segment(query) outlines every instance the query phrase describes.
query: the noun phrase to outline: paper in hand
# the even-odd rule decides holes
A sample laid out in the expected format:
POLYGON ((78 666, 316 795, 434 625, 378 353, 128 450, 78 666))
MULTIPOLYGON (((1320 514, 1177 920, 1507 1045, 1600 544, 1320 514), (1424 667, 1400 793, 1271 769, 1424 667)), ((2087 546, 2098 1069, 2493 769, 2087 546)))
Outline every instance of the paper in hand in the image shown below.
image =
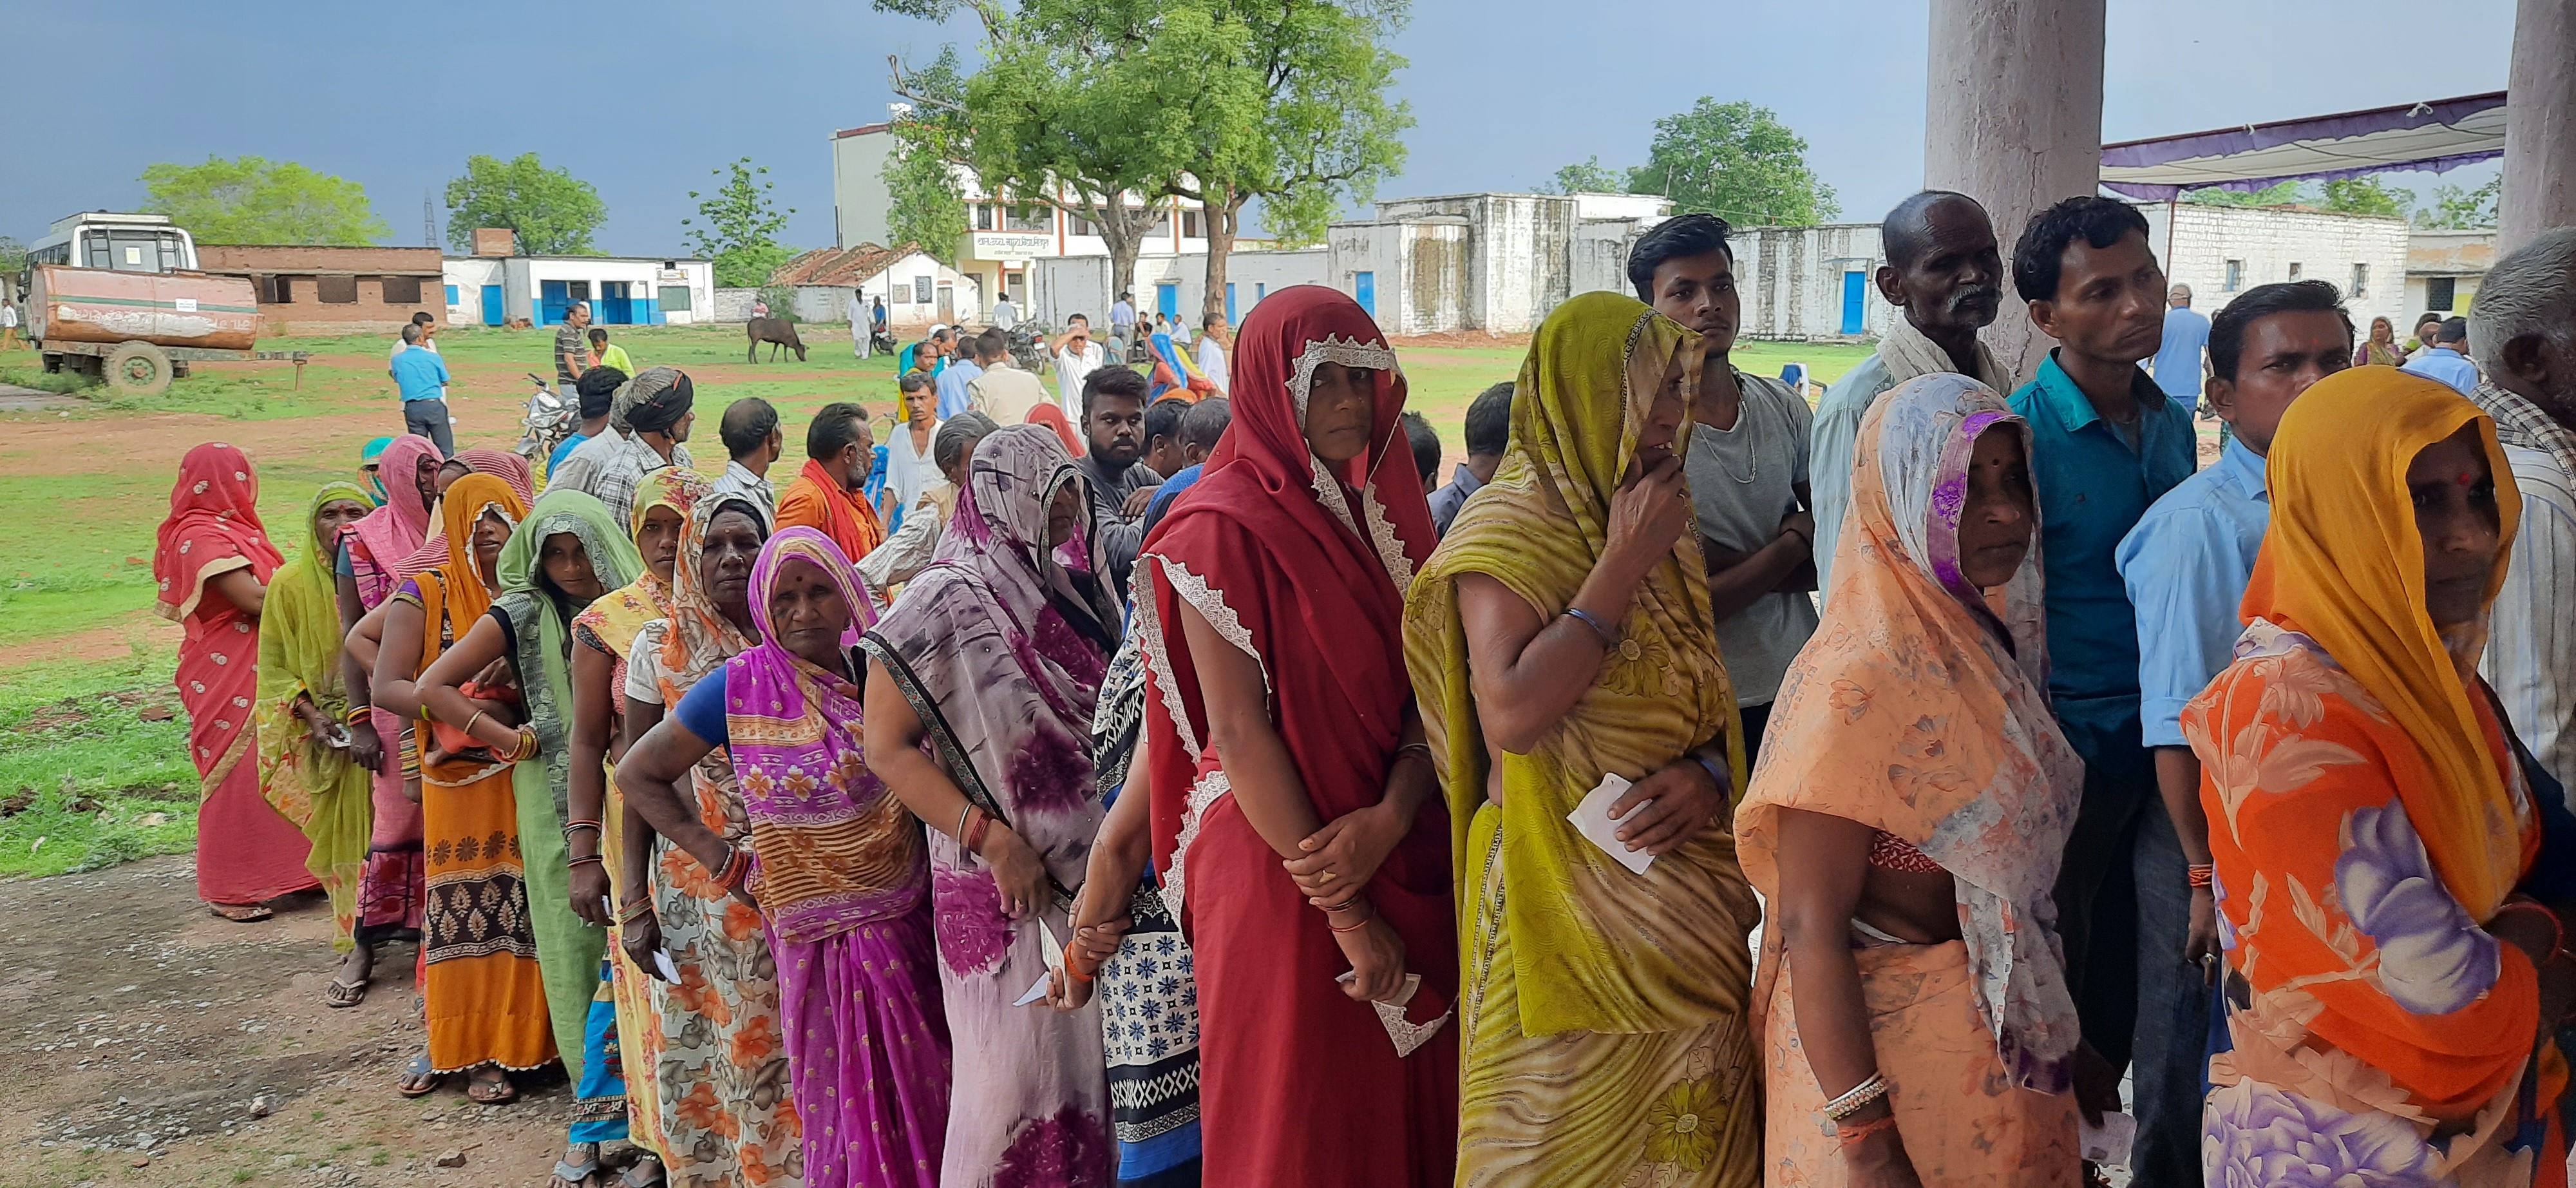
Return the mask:
POLYGON ((2137 1119, 2128 1113, 2112 1112, 2103 1115, 2102 1124, 2098 1127, 2079 1119, 2079 1140, 2084 1161, 2109 1166, 2128 1167, 2137 1127, 2137 1119))
POLYGON ((1627 843, 1617 837, 1618 822, 1610 817, 1611 807, 1632 788, 1632 782, 1612 772, 1577 805, 1567 818, 1580 834, 1637 874, 1643 874, 1654 860, 1654 855, 1644 850, 1629 850, 1627 843))
POLYGON ((655 966, 660 976, 666 981, 675 985, 681 983, 682 979, 667 949, 656 949, 654 956, 655 966))
POLYGON ((1011 1004, 1016 1007, 1029 1005, 1045 997, 1050 987, 1051 975, 1064 967, 1064 949, 1044 920, 1038 920, 1042 940, 1045 969, 1031 987, 1011 1004))

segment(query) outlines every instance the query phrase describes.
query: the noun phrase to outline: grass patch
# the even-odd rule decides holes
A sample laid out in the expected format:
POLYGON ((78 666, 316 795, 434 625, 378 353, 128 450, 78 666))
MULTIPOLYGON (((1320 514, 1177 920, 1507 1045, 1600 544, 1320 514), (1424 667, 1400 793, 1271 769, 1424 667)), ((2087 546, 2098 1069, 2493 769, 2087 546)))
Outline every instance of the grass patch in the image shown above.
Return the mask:
POLYGON ((199 780, 186 755, 186 721, 171 683, 175 657, 139 649, 125 662, 55 662, 0 675, 0 877, 44 876, 99 868, 151 855, 186 852, 194 846, 199 780))
POLYGON ((90 386, 83 377, 67 372, 44 372, 39 364, 27 363, 0 367, 0 383, 61 394, 80 394, 90 386))

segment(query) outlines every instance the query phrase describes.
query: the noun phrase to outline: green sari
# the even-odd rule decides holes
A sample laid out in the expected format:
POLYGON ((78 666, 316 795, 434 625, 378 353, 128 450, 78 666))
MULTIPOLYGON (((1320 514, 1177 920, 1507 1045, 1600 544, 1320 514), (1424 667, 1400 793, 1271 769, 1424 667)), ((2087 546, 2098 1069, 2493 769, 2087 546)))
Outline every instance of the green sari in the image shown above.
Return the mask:
POLYGON ((307 866, 324 888, 333 912, 335 952, 353 950, 358 894, 368 856, 373 814, 370 771, 350 764, 346 750, 314 744, 306 725, 294 715, 296 702, 308 699, 334 722, 346 722, 349 706, 340 671, 342 644, 335 580, 330 568, 336 542, 321 540, 314 525, 330 502, 345 500, 373 506, 366 490, 342 480, 320 486, 305 510, 301 547, 272 576, 259 624, 256 726, 260 788, 266 801, 310 840, 307 866))
POLYGON ((559 533, 579 538, 603 589, 623 588, 645 569, 627 531, 598 499, 568 487, 542 495, 505 546, 497 563, 503 590, 492 609, 509 627, 509 645, 529 723, 537 735, 540 759, 511 767, 530 915, 555 1043, 573 1083, 581 1084, 587 1020, 601 980, 607 933, 574 914, 570 900, 568 852, 563 835, 570 774, 570 622, 588 603, 574 604, 544 578, 541 561, 545 539, 559 533))

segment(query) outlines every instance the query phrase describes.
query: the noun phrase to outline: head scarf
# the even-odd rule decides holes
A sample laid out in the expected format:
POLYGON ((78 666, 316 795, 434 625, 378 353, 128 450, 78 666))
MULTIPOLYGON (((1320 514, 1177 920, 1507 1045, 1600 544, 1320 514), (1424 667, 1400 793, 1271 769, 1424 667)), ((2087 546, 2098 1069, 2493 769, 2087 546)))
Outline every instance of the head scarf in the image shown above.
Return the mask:
MULTIPOLYGON (((2054 722, 2048 704, 2040 532, 2034 508, 2029 551, 2011 579, 1991 593, 1974 588, 1959 571, 1957 534, 1976 437, 2002 425, 2029 449, 2029 430, 1994 391, 1965 376, 1943 373, 1911 379, 1876 404, 1860 427, 1848 524, 1834 558, 1836 578, 1819 630, 1788 671, 1747 797, 1735 815, 1744 866, 1758 890, 1779 894, 1777 812, 1790 807, 1855 820, 1910 843, 1953 875, 1979 1015, 1995 1038, 1999 1058, 2018 1084, 2047 1093, 2065 1089, 2080 1033, 2055 940, 2052 888, 2082 794, 2083 766, 2054 722)), ((1765 1003, 1777 945, 1765 944, 1765 982, 1755 999, 1765 1003)))
MULTIPOLYGON (((423 501, 416 475, 424 463, 434 467, 445 462, 434 443, 419 435, 405 434, 390 441, 379 457, 380 476, 391 473, 395 480, 389 485, 380 484, 384 497, 380 505, 352 529, 374 568, 384 574, 391 574, 423 547, 431 524, 430 506, 423 501)), ((367 582, 361 582, 361 593, 375 596, 368 609, 390 592, 391 581, 384 581, 384 589, 369 591, 367 582)))
POLYGON ((622 388, 612 406, 612 421, 616 420, 621 409, 626 425, 637 432, 667 432, 690 412, 693 404, 693 387, 688 376, 673 367, 659 366, 642 371, 622 388))
MULTIPOLYGON (((389 448, 394 439, 390 437, 378 437, 369 440, 362 448, 360 462, 362 470, 372 464, 378 464, 382 454, 389 448)), ((369 478, 369 501, 372 506, 382 507, 386 501, 386 491, 381 480, 381 468, 377 475, 369 478)))
POLYGON ((366 490, 353 482, 337 481, 321 485, 306 507, 296 552, 277 569, 266 593, 260 627, 261 654, 258 711, 262 787, 270 803, 301 829, 312 818, 315 792, 335 787, 349 768, 346 751, 314 745, 292 706, 305 697, 336 722, 344 718, 348 707, 339 664, 343 641, 331 563, 339 541, 320 537, 315 527, 323 509, 334 501, 368 502, 366 490))
MULTIPOLYGON (((450 461, 467 465, 469 473, 496 477, 506 484, 516 497, 522 510, 534 503, 533 472, 527 459, 506 451, 487 449, 460 450, 450 461)), ((429 530, 420 547, 396 566, 396 578, 407 578, 443 564, 448 556, 444 519, 434 505, 429 530)))
POLYGON ((808 561, 834 581, 860 631, 874 624, 873 602, 850 562, 826 536, 810 527, 790 527, 769 538, 753 568, 751 605, 762 643, 729 660, 725 682, 729 745, 751 833, 755 887, 765 921, 786 940, 808 944, 915 908, 928 886, 926 851, 919 824, 862 762, 861 688, 843 674, 818 668, 780 645, 769 604, 788 560, 808 561))
POLYGON ((548 537, 567 533, 579 540, 600 586, 612 590, 625 586, 645 569, 633 542, 605 507, 583 491, 565 489, 546 492, 514 531, 497 561, 502 593, 493 603, 510 621, 526 721, 536 731, 544 764, 518 764, 513 779, 542 778, 551 792, 559 819, 566 811, 570 752, 568 727, 572 703, 569 679, 571 618, 589 604, 574 604, 543 572, 542 556, 548 537))
POLYGON ((1076 580, 1065 561, 1073 553, 1091 575, 1107 572, 1088 521, 1090 483, 1053 435, 1039 426, 1002 427, 979 442, 953 519, 924 567, 861 644, 883 665, 928 727, 937 753, 971 801, 1030 840, 1062 887, 1079 884, 1097 812, 1086 740, 1109 650, 1098 641, 1114 640, 1118 616, 1110 591, 1099 580, 1076 580), (1045 544, 1049 507, 1059 491, 1075 489, 1085 520, 1065 546, 1050 551, 1045 544))
MULTIPOLYGON (((1524 1025, 1530 1032, 1679 1030, 1742 1011, 1752 970, 1742 937, 1757 916, 1723 829, 1709 829, 1639 877, 1568 827, 1565 817, 1609 772, 1637 781, 1703 744, 1723 739, 1738 788, 1743 784, 1737 705, 1715 641, 1699 535, 1686 530, 1641 583, 1594 685, 1529 754, 1505 756, 1501 805, 1506 924, 1511 930, 1524 1025), (1742 928, 1714 926, 1732 915, 1742 928)), ((1608 546, 1611 502, 1630 465, 1664 374, 1677 358, 1684 366, 1686 399, 1696 399, 1701 337, 1623 294, 1591 292, 1561 305, 1543 324, 1519 376, 1510 444, 1491 481, 1468 503, 1407 599, 1407 660, 1449 798, 1454 865, 1462 879, 1479 866, 1466 851, 1472 818, 1487 798, 1489 761, 1471 686, 1455 579, 1469 572, 1493 576, 1546 618, 1569 606, 1608 546)), ((1672 450, 1686 457, 1691 421, 1686 408, 1672 450)))
POLYGON ((169 514, 158 530, 153 564, 158 590, 155 612, 174 622, 184 621, 200 604, 208 579, 233 569, 247 568, 265 585, 283 559, 267 537, 256 507, 258 484, 252 463, 244 452, 223 442, 196 445, 183 457, 171 495, 169 514))
POLYGON ((2322 379, 2291 406, 2266 460, 2273 517, 2242 604, 2242 613, 2310 637, 2384 707, 2418 751, 2424 780, 2400 780, 2397 795, 2450 894, 2478 920, 2486 920, 2516 883, 2522 862, 2518 847, 2494 845, 2493 838, 2513 836, 2517 812, 2475 704, 2476 666, 2488 634, 2488 611, 2504 580, 2522 504, 2489 416, 2440 382, 2393 369, 2357 368, 2322 379), (2417 453, 2474 424, 2494 479, 2502 533, 2480 614, 2445 637, 2425 612, 2425 561, 2404 475, 2417 453))
MULTIPOLYGON (((1248 317, 1238 343, 1232 420, 1194 487, 1145 541, 1137 569, 1136 623, 1161 702, 1148 706, 1147 743, 1156 866, 1165 873, 1166 898, 1185 909, 1184 875, 1176 858, 1206 805, 1191 794, 1208 725, 1177 614, 1184 599, 1262 664, 1271 689, 1278 727, 1318 813, 1327 821, 1377 800, 1412 698, 1402 659, 1404 594, 1436 540, 1401 418, 1407 383, 1374 321, 1346 295, 1322 286, 1296 286, 1271 294, 1248 317), (1374 389, 1369 446, 1335 470, 1314 456, 1305 436, 1306 401, 1317 367, 1326 362, 1368 370, 1374 389)), ((1446 819, 1426 813, 1386 867, 1396 879, 1437 879, 1446 906, 1446 819)), ((1457 964, 1450 960, 1442 976, 1425 975, 1453 987, 1457 964)), ((1444 963, 1432 953, 1414 965, 1437 972, 1444 963)))
POLYGON ((492 593, 486 589, 475 561, 472 539, 475 526, 486 513, 498 512, 513 531, 526 518, 528 507, 515 488, 496 476, 478 473, 465 476, 452 485, 440 502, 441 528, 433 542, 442 549, 442 560, 433 568, 441 580, 435 593, 425 581, 419 586, 426 615, 424 645, 420 665, 424 672, 441 650, 439 621, 443 613, 456 639, 461 639, 491 606, 492 593))
POLYGON ((1032 407, 1026 416, 1024 423, 1044 426, 1055 433, 1071 456, 1081 458, 1085 452, 1084 443, 1068 421, 1064 412, 1052 404, 1042 403, 1032 407))
MULTIPOLYGON (((756 505, 744 496, 711 494, 696 501, 685 522, 679 544, 660 664, 670 683, 665 696, 684 692, 727 660, 757 643, 722 614, 705 589, 704 557, 707 533, 713 517, 728 506, 748 510, 756 531, 765 533, 767 526, 756 505)), ((676 707, 676 697, 665 704, 676 707)))
POLYGON ((1213 381, 1200 372, 1189 352, 1179 349, 1169 332, 1158 331, 1149 337, 1153 357, 1148 403, 1168 395, 1179 395, 1193 402, 1216 391, 1213 381))

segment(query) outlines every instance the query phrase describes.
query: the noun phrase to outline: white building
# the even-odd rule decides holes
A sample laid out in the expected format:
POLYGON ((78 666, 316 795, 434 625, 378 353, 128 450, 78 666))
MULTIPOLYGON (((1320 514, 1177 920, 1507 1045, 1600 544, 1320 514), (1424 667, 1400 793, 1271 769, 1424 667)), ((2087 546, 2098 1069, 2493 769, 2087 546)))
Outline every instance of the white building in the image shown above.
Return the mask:
POLYGON ((2150 243, 2171 284, 2189 284, 2197 312, 2213 316, 2238 294, 2257 285, 2295 280, 2324 280, 2337 286, 2356 325, 2366 330, 2373 316, 2388 316, 2404 335, 2410 228, 2403 219, 2341 214, 2299 207, 2243 207, 2178 202, 2139 204, 2151 228, 2150 243))
POLYGON ((924 328, 936 322, 955 322, 954 311, 960 304, 979 305, 975 281, 940 263, 916 247, 884 248, 870 242, 851 249, 824 248, 803 253, 772 273, 770 284, 792 286, 796 295, 796 316, 805 321, 847 322, 853 304, 863 307, 873 298, 885 301, 890 328, 924 328))
POLYGON ((2413 329, 2411 324, 2426 312, 2452 316, 2466 316, 2479 283, 2495 262, 2496 230, 2490 229, 2447 231, 2418 230, 2412 233, 2408 249, 2403 307, 2404 317, 2392 320, 2400 343, 2404 341, 2413 329))
POLYGON ((593 256, 451 256, 443 259, 444 281, 449 290, 448 320, 453 323, 499 326, 520 320, 538 326, 559 324, 573 302, 589 302, 594 325, 690 324, 712 320, 714 287, 712 263, 708 260, 593 256))

